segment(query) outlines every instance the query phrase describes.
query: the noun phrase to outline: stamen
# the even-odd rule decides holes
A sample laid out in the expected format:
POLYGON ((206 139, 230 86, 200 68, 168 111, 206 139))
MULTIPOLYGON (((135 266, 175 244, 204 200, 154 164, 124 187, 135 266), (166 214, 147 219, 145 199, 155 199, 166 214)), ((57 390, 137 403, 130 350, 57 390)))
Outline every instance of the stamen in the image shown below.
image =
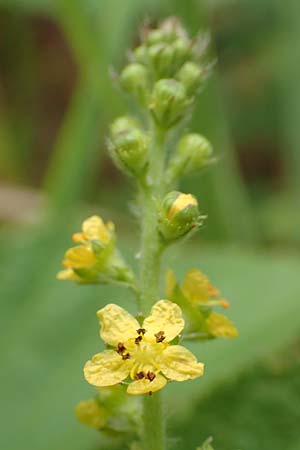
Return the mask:
POLYGON ((140 329, 136 330, 139 335, 142 334, 143 336, 146 332, 146 329, 142 328, 138 328, 140 329))
POLYGON ((148 395, 149 393, 149 396, 152 396, 153 392, 151 391, 149 391, 148 395))
POLYGON ((122 359, 125 360, 132 358, 131 357, 129 353, 125 353, 127 354, 122 354, 122 359))
POLYGON ((163 342, 165 340, 164 331, 160 331, 157 333, 153 335, 156 337, 156 342, 159 343, 163 342))
POLYGON ((135 343, 138 344, 142 341, 143 337, 140 335, 135 339, 135 343))
POLYGON ((126 348, 123 343, 119 342, 115 351, 119 354, 122 355, 126 349, 126 348))
POLYGON ((147 378, 151 383, 155 378, 156 376, 154 372, 148 371, 145 378, 147 378))
POLYGON ((144 378, 145 376, 144 372, 142 371, 137 373, 136 373, 134 377, 134 379, 139 380, 144 378))

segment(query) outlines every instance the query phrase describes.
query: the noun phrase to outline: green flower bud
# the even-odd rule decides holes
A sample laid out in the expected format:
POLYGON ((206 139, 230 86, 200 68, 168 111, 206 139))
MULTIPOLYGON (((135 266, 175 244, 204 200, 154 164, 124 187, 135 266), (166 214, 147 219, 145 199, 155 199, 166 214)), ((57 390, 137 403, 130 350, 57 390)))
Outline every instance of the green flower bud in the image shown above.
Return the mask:
POLYGON ((209 141, 204 137, 199 134, 191 133, 182 137, 177 146, 175 155, 170 164, 168 171, 168 177, 172 180, 200 169, 204 167, 212 161, 212 156, 213 150, 209 141))
POLYGON ((120 76, 120 81, 122 86, 127 92, 131 93, 136 96, 141 103, 143 103, 146 101, 148 93, 148 73, 146 68, 143 64, 137 63, 133 63, 126 66, 123 70, 120 76))
POLYGON ((185 88, 183 84, 173 79, 160 79, 154 86, 150 107, 156 120, 159 124, 161 126, 167 129, 177 124, 183 116, 191 102, 187 97, 185 88))
POLYGON ((122 116, 115 119, 110 128, 111 136, 115 136, 119 133, 130 128, 134 128, 138 127, 138 122, 133 118, 129 116, 122 116))
POLYGON ((94 428, 99 430, 104 428, 106 426, 108 417, 107 411, 104 407, 100 406, 98 402, 94 399, 89 399, 91 400, 82 401, 76 406, 75 410, 75 414, 79 422, 91 428, 94 428))
POLYGON ((174 57, 176 58, 177 66, 180 67, 189 57, 191 53, 191 46, 189 41, 185 39, 181 38, 179 38, 174 41, 172 45, 174 53, 174 57))
POLYGON ((164 32, 160 29, 153 29, 155 30, 150 30, 146 37, 146 44, 149 46, 157 44, 162 43, 165 41, 165 36, 164 32))
POLYGON ((166 195, 163 201, 162 206, 159 223, 159 228, 160 232, 166 241, 173 241, 186 235, 200 226, 202 217, 200 216, 197 199, 192 194, 184 194, 177 191, 172 191, 166 195))
POLYGON ((145 46, 143 45, 139 45, 141 46, 136 47, 133 52, 133 57, 136 62, 142 64, 146 64, 147 62, 147 50, 145 46))
POLYGON ((174 49, 169 45, 163 43, 159 43, 148 48, 148 57, 152 67, 154 73, 157 79, 168 76, 171 72, 171 69, 174 58, 174 49))
POLYGON ((177 40, 170 44, 164 43, 158 43, 149 47, 148 52, 148 59, 152 67, 152 69, 157 79, 166 78, 173 75, 184 62, 188 57, 190 53, 190 49, 188 43, 179 37, 177 40))
POLYGON ((188 94, 190 95, 194 95, 198 88, 202 83, 204 79, 203 72, 200 66, 192 62, 186 62, 182 67, 175 78, 180 81, 185 87, 188 94))
POLYGON ((148 138, 143 131, 138 128, 127 128, 120 132, 111 136, 111 140, 109 144, 109 149, 113 158, 117 165, 126 172, 133 175, 139 175, 144 171, 147 161, 148 143, 148 138))

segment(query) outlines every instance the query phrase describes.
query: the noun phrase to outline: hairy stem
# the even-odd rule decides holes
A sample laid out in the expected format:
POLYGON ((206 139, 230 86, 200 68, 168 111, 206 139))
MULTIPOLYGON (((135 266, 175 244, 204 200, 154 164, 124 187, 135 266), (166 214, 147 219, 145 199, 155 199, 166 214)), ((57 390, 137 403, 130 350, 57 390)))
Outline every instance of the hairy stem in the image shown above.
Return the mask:
MULTIPOLYGON (((154 127, 153 134, 153 147, 150 152, 150 157, 148 174, 148 178, 143 188, 143 208, 141 254, 141 308, 144 315, 148 314, 154 302, 159 299, 159 285, 161 244, 157 226, 158 222, 157 206, 163 193, 164 158, 165 153, 164 150, 165 132, 154 127)), ((166 446, 165 441, 165 423, 163 415, 163 410, 161 394, 159 391, 150 396, 145 396, 143 406, 143 450, 165 450, 166 446)))
POLYGON ((148 178, 143 189, 143 208, 141 250, 141 306, 143 314, 148 314, 154 302, 158 300, 159 290, 160 258, 161 244, 157 226, 158 222, 157 205, 161 199, 163 188, 164 160, 164 150, 165 132, 154 128, 153 133, 153 147, 150 152, 151 157, 149 164, 148 178))

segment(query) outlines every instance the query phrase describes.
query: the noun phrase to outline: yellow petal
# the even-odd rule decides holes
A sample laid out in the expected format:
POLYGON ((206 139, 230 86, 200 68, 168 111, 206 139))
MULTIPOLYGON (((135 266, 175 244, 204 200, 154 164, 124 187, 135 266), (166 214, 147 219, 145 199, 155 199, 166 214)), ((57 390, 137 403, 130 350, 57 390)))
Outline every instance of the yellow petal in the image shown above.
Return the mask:
POLYGON ((91 360, 86 363, 84 367, 84 376, 87 381, 92 385, 98 387, 111 386, 120 382, 128 376, 132 363, 129 359, 124 361, 121 356, 113 350, 106 350, 101 353, 94 355, 91 360))
POLYGON ((182 312, 180 308, 177 304, 167 300, 160 300, 152 307, 151 314, 144 321, 143 326, 147 331, 147 336, 153 336, 163 330, 167 342, 172 340, 181 332, 184 327, 184 320, 182 316, 182 312))
POLYGON ((132 315, 122 308, 117 305, 113 304, 108 304, 103 308, 98 311, 97 314, 101 326, 100 333, 101 338, 108 344, 113 346, 117 346, 119 342, 123 343, 137 336, 137 331, 140 327, 139 323, 132 315))
POLYGON ((224 337, 233 338, 238 336, 238 332, 236 328, 232 322, 225 316, 218 313, 212 312, 208 317, 206 321, 206 325, 209 333, 213 336, 218 337, 224 337))
POLYGON ((185 347, 177 345, 171 345, 163 351, 162 358, 160 366, 162 373, 168 378, 172 380, 179 381, 183 381, 196 378, 203 375, 204 369, 204 365, 197 361, 196 357, 188 350, 185 347))
POLYGON ((173 203, 167 215, 168 219, 171 220, 176 214, 189 206, 198 205, 197 199, 193 196, 194 195, 188 194, 180 193, 173 203))
POLYGON ((91 400, 82 401, 76 406, 75 410, 75 414, 78 420, 83 424, 89 427, 96 429, 101 429, 106 425, 107 421, 107 413, 105 409, 99 405, 95 399, 89 399, 91 400))
POLYGON ((78 280, 80 279, 71 268, 67 268, 67 269, 60 271, 57 273, 56 278, 59 280, 78 280))
POLYGON ((182 285, 182 290, 186 298, 188 298, 191 302, 195 303, 202 302, 208 302, 210 297, 211 287, 209 280, 207 276, 197 269, 191 269, 186 273, 185 278, 182 285))
POLYGON ((87 219, 83 222, 82 227, 83 232, 87 239, 91 240, 96 239, 102 241, 103 243, 107 243, 110 239, 110 235, 108 230, 103 221, 99 216, 95 215, 87 219))
POLYGON ((83 268, 90 267, 96 263, 96 258, 91 248, 82 245, 75 247, 71 248, 66 252, 65 257, 63 264, 66 267, 70 267, 75 269, 79 269, 83 268))
POLYGON ((173 293, 177 283, 176 284, 176 279, 174 273, 171 269, 168 269, 166 275, 166 286, 165 291, 166 289, 166 297, 169 299, 171 299, 173 295, 173 293))
POLYGON ((136 395, 145 394, 157 391, 161 389, 165 386, 167 382, 166 378, 161 375, 157 374, 153 381, 149 381, 148 379, 143 379, 135 381, 129 384, 127 391, 128 394, 136 395))

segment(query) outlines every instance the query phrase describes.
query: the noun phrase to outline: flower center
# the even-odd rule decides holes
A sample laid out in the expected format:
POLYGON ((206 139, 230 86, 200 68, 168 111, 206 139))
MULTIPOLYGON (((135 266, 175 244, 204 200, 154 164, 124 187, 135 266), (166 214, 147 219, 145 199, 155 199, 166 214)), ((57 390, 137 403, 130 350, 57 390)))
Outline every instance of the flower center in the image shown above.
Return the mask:
POLYGON ((141 328, 137 330, 137 337, 131 339, 124 343, 119 342, 116 351, 122 358, 123 360, 130 359, 132 360, 133 364, 130 374, 131 378, 136 380, 147 379, 151 382, 153 381, 160 370, 160 365, 161 355, 164 349, 168 346, 168 342, 163 342, 165 339, 165 335, 164 331, 160 331, 152 336, 147 334, 147 330, 141 328))

